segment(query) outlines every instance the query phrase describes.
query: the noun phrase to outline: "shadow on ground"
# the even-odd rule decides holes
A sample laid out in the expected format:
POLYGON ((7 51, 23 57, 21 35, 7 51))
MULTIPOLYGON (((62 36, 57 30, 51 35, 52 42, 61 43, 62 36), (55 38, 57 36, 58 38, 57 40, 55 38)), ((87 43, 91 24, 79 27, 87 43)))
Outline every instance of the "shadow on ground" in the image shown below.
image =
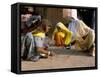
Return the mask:
POLYGON ((63 47, 49 47, 48 50, 55 53, 59 55, 61 54, 62 55, 69 55, 82 56, 90 56, 88 55, 88 51, 86 52, 80 51, 82 50, 71 49, 67 49, 63 47))

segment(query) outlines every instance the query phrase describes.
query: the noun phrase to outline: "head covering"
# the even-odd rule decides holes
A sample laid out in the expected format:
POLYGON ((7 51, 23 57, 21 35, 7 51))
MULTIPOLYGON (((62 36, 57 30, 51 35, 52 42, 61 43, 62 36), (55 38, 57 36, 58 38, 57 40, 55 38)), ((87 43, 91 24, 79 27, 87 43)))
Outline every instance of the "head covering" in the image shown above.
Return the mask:
POLYGON ((41 16, 39 15, 33 15, 35 16, 31 16, 26 23, 27 27, 31 27, 31 25, 36 23, 40 21, 41 21, 41 16))
POLYGON ((58 27, 63 30, 68 31, 69 31, 66 27, 62 22, 59 22, 55 25, 58 27))

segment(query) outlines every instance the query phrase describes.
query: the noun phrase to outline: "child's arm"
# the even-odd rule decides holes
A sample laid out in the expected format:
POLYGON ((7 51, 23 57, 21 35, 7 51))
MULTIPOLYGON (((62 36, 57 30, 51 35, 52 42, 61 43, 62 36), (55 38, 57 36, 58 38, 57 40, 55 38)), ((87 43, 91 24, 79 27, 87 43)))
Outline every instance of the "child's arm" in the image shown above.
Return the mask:
POLYGON ((44 49, 44 38, 36 37, 35 38, 35 43, 36 51, 39 53, 46 54, 48 56, 52 56, 52 53, 51 52, 44 49))
POLYGON ((48 56, 53 56, 53 54, 49 51, 46 50, 42 47, 37 47, 36 50, 37 48, 37 52, 44 54, 46 54, 48 56))

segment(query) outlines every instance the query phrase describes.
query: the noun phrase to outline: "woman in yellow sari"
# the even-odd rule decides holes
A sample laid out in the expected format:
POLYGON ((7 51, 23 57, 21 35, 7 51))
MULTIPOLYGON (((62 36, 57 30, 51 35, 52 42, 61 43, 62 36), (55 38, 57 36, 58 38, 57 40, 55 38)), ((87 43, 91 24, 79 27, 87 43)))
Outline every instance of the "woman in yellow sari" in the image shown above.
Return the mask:
POLYGON ((68 30, 66 26, 61 22, 58 22, 56 25, 53 35, 53 39, 55 40, 55 45, 58 46, 68 46, 70 44, 72 35, 72 32, 68 30))

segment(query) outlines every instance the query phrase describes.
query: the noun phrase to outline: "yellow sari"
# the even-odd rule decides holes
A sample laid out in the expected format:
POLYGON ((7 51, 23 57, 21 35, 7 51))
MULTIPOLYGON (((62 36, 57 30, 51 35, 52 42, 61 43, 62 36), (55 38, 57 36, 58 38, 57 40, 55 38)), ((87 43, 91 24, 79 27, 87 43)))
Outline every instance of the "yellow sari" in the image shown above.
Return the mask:
POLYGON ((69 43, 70 45, 72 34, 72 32, 68 30, 64 24, 60 22, 58 24, 57 22, 56 28, 55 28, 53 36, 54 36, 55 44, 58 46, 66 45, 66 47, 69 43))

